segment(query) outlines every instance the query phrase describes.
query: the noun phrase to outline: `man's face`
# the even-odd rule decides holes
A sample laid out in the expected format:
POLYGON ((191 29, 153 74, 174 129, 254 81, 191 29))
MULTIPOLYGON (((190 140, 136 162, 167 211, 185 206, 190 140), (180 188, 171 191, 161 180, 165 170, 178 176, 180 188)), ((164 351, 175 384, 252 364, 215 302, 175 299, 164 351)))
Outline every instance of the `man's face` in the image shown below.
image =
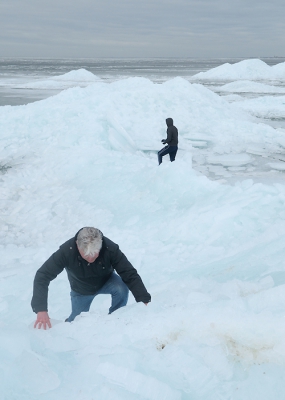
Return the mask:
POLYGON ((100 253, 96 253, 93 255, 84 255, 84 254, 78 247, 78 250, 82 258, 86 260, 88 263, 92 263, 98 258, 99 254, 100 253))

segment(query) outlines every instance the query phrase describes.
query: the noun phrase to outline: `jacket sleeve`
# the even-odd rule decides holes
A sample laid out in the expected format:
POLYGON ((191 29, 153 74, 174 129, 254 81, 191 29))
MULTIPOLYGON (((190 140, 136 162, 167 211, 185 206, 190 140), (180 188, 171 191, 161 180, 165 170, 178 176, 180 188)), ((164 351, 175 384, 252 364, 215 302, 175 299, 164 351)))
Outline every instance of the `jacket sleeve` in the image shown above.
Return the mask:
POLYGON ((167 139, 164 141, 169 144, 171 142, 173 134, 173 133, 171 128, 173 127, 169 127, 167 130, 167 139))
POLYGON ((132 293, 134 297, 137 302, 142 302, 147 303, 151 301, 151 296, 147 291, 143 283, 141 278, 137 272, 137 271, 128 260, 126 256, 120 250, 118 245, 115 245, 114 251, 111 251, 111 262, 113 267, 117 272, 132 293))
POLYGON ((57 275, 62 272, 66 264, 66 259, 63 251, 61 248, 53 254, 42 266, 36 273, 34 280, 33 291, 33 295, 31 303, 32 308, 35 313, 42 311, 48 311, 48 307, 47 303, 48 299, 48 288, 51 281, 56 278, 57 275))

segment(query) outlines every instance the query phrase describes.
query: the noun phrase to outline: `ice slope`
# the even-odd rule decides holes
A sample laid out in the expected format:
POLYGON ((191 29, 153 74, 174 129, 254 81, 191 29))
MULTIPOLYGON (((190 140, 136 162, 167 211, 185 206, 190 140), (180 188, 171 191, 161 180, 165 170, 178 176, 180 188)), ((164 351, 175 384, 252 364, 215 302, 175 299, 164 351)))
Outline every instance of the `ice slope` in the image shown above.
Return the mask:
POLYGON ((100 79, 92 73, 82 68, 83 69, 74 70, 59 76, 54 76, 45 80, 39 80, 26 83, 13 85, 15 88, 28 89, 65 89, 77 86, 84 87, 96 82, 100 81, 100 79))
POLYGON ((232 64, 226 63, 222 65, 205 72, 201 72, 195 75, 190 79, 195 80, 213 80, 211 79, 220 80, 232 80, 230 81, 239 80, 285 80, 285 63, 280 63, 276 65, 272 66, 267 65, 266 63, 259 59, 248 59, 250 60, 245 60, 232 64))
POLYGON ((165 118, 171 116, 177 121, 181 138, 193 132, 210 136, 221 152, 232 143, 246 149, 252 141, 274 141, 274 130, 257 124, 213 93, 199 85, 191 85, 178 78, 159 86, 142 79, 130 79, 107 85, 100 83, 84 88, 73 88, 46 100, 24 106, 0 108, 0 163, 11 167, 1 177, 0 352, 0 383, 2 400, 51 400, 103 400, 163 399, 168 400, 211 400, 284 399, 285 345, 284 332, 285 298, 284 286, 285 186, 279 184, 265 185, 246 180, 230 186, 210 181, 191 168, 191 150, 180 151, 174 164, 166 160, 158 167, 155 153, 142 151, 145 144, 159 150, 161 137, 165 137, 165 118), (54 327, 48 331, 32 330, 34 317, 30 308, 33 278, 36 270, 57 247, 85 225, 95 225, 120 246, 139 272, 152 297, 150 305, 136 304, 131 295, 128 306, 108 316, 109 296, 96 299, 90 312, 79 317, 71 324, 62 322, 70 312, 68 283, 64 272, 50 284, 49 311, 54 327), (247 137, 238 134, 247 131, 247 137))

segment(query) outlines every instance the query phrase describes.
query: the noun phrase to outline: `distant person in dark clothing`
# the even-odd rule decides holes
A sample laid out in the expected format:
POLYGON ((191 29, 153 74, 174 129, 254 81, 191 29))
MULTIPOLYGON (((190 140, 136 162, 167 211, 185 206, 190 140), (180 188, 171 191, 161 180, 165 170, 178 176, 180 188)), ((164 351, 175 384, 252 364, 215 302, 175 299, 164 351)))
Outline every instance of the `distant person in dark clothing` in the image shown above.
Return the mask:
POLYGON ((158 152, 158 160, 159 166, 162 162, 162 157, 166 155, 167 154, 169 154, 170 160, 171 162, 175 161, 176 154, 178 149, 178 132, 177 128, 173 125, 173 120, 172 118, 168 118, 166 119, 167 129, 167 139, 163 139, 161 142, 168 145, 166 146, 158 152))
POLYGON ((149 303, 151 298, 135 268, 131 264, 119 248, 119 246, 103 235, 98 229, 91 227, 84 227, 77 234, 62 245, 43 265, 37 272, 34 281, 34 288, 32 302, 32 309, 38 315, 34 327, 37 328, 51 328, 50 319, 48 313, 48 289, 50 282, 54 279, 65 269, 71 286, 71 301, 72 309, 71 314, 66 320, 66 322, 71 322, 82 312, 88 312, 93 299, 99 294, 110 294, 112 298, 111 306, 109 309, 109 314, 126 305, 128 300, 129 289, 134 296, 137 302, 149 303))

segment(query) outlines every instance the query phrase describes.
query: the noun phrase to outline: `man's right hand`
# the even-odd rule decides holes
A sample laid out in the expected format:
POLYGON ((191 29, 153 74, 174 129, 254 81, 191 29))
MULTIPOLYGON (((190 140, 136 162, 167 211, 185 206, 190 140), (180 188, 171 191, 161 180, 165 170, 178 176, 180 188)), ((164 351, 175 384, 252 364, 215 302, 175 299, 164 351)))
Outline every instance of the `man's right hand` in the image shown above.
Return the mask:
POLYGON ((49 329, 50 328, 52 327, 50 321, 50 319, 47 312, 46 311, 42 311, 37 313, 37 318, 34 324, 34 328, 42 329, 42 328, 46 330, 48 326, 49 329))

